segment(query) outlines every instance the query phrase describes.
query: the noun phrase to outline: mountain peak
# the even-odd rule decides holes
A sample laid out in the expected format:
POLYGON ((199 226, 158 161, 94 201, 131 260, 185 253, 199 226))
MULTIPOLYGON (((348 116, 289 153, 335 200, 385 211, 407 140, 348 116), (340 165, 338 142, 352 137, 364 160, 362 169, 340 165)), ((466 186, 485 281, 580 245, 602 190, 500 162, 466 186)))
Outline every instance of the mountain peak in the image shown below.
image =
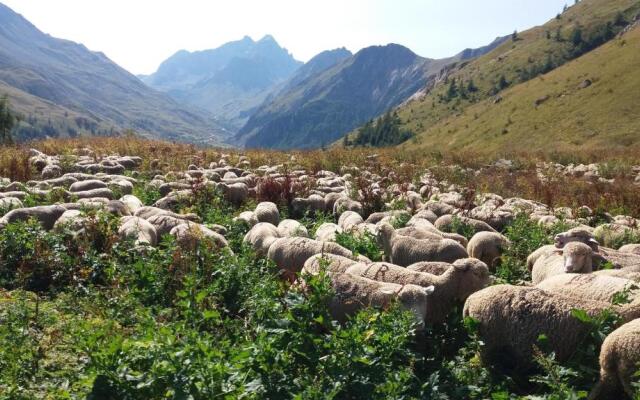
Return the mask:
POLYGON ((277 43, 274 37, 270 34, 267 34, 261 38, 258 42, 260 43, 271 42, 277 43))

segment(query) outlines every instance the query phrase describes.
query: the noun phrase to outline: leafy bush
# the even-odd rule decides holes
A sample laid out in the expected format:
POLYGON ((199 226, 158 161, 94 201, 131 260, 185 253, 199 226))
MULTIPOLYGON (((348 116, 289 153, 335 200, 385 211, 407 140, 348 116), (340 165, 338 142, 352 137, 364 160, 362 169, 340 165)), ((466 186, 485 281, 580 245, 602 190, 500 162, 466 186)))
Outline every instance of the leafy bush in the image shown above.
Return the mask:
POLYGON ((336 242, 346 248, 358 255, 362 255, 373 261, 382 261, 382 252, 378 245, 376 238, 373 234, 366 232, 359 234, 345 232, 336 234, 336 242))

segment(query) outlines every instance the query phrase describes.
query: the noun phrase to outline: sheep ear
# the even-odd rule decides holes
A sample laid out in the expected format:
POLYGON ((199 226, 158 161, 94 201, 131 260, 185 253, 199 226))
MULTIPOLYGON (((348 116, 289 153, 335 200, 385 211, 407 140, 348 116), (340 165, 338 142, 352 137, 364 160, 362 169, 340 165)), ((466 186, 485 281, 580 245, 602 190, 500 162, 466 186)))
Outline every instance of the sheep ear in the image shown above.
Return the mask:
POLYGON ((593 238, 590 238, 587 243, 594 251, 598 251, 599 247, 599 242, 593 238))
POLYGON ((423 287, 423 291, 427 296, 432 294, 435 290, 435 288, 432 284, 431 286, 425 287, 423 287))

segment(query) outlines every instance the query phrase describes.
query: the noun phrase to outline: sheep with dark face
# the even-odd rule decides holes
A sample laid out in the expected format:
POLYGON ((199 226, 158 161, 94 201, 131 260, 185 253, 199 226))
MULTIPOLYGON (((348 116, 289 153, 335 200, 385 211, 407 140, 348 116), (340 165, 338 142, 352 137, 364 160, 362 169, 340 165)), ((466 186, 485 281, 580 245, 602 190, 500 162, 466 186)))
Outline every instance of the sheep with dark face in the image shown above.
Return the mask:
POLYGON ((457 242, 449 239, 433 240, 423 240, 399 235, 391 225, 387 224, 383 224, 379 226, 378 235, 378 241, 383 247, 388 261, 401 266, 405 266, 422 261, 434 261, 453 262, 459 259, 469 257, 464 247, 457 242))

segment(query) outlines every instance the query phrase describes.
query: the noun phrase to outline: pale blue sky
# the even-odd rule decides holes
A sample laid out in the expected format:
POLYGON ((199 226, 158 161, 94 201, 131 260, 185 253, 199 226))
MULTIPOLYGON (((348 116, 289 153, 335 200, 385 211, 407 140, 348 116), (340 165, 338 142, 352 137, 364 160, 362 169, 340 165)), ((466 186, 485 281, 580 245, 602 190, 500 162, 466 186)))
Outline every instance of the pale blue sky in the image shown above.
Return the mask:
POLYGON ((0 0, 28 19, 45 32, 54 36, 81 42, 91 49, 102 51, 117 63, 136 74, 153 72, 162 61, 179 49, 196 50, 216 47, 226 42, 248 35, 257 40, 266 34, 271 34, 299 60, 305 61, 321 51, 344 46, 354 52, 366 46, 399 42, 425 57, 440 58, 452 55, 467 47, 479 47, 489 43, 496 37, 544 23, 560 12, 567 0, 326 0, 320 1, 298 0, 92 0, 0 0))

